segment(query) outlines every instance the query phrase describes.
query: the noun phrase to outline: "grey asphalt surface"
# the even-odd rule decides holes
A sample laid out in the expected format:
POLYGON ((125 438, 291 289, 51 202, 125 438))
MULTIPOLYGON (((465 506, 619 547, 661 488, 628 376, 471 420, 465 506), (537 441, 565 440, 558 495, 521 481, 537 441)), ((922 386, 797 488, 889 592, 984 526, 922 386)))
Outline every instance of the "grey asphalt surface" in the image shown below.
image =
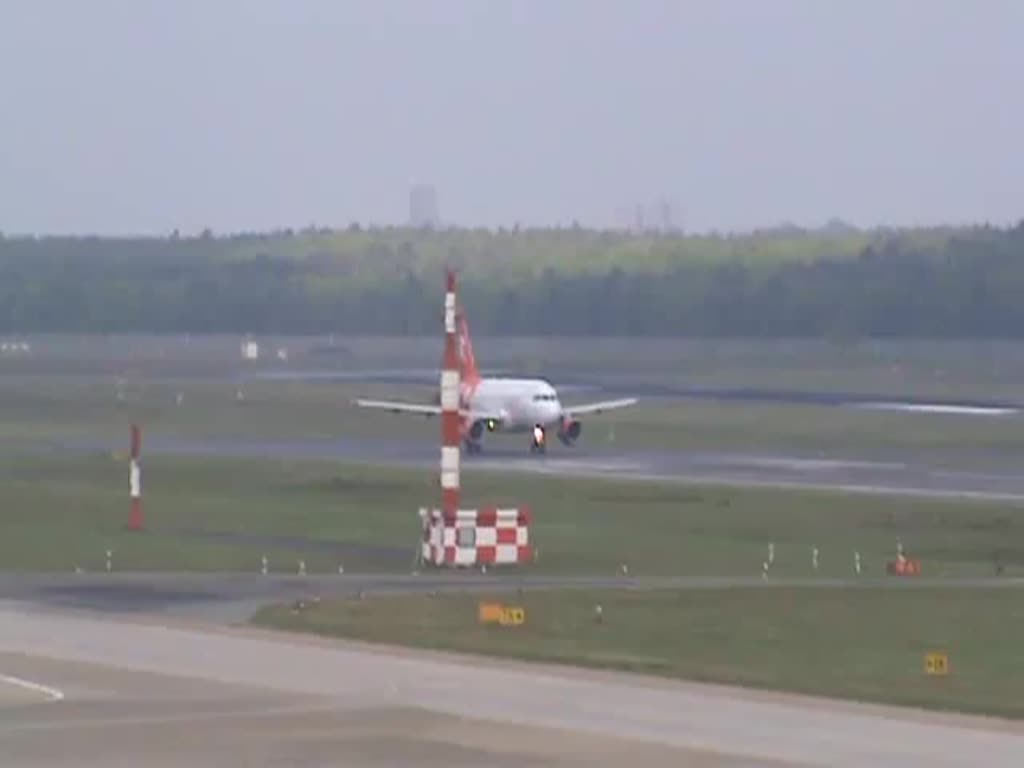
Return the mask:
MULTIPOLYGON (((37 655, 0 652, 0 763, 17 768, 179 766, 306 768, 336 766, 375 768, 405 765, 438 768, 540 766, 618 766, 629 760, 652 766, 697 766, 721 768, 751 768, 752 762, 590 733, 583 734, 457 716, 373 698, 338 678, 336 695, 323 695, 290 688, 286 673, 279 674, 283 684, 238 684, 202 676, 179 676, 180 666, 172 660, 158 673, 112 662, 90 663, 37 655), (64 696, 61 700, 24 688, 21 681, 41 681, 64 696)), ((115 647, 121 628, 115 624, 107 629, 115 647)))
MULTIPOLYGON (((932 467, 917 459, 878 461, 741 453, 623 450, 583 443, 570 447, 552 444, 546 456, 531 455, 521 442, 509 437, 494 441, 481 455, 463 457, 463 471, 525 472, 553 475, 765 487, 822 489, 856 493, 984 500, 1024 503, 1024 473, 954 470, 932 467)), ((350 439, 342 437, 326 440, 187 439, 154 434, 147 437, 146 455, 181 455, 247 458, 274 458, 289 457, 384 465, 431 468, 438 464, 438 446, 427 440, 350 439)), ((124 450, 122 444, 95 439, 66 438, 56 449, 75 452, 124 450)), ((31 450, 31 445, 21 444, 22 450, 31 450)))
POLYGON ((954 766, 1018 766, 1024 750, 1024 726, 1003 721, 943 715, 598 672, 393 649, 252 630, 199 626, 162 619, 133 620, 122 616, 94 616, 0 601, 0 672, 61 690, 64 699, 5 709, 0 725, 0 744, 28 768, 61 765, 457 765, 571 765, 798 766, 947 768, 954 766))

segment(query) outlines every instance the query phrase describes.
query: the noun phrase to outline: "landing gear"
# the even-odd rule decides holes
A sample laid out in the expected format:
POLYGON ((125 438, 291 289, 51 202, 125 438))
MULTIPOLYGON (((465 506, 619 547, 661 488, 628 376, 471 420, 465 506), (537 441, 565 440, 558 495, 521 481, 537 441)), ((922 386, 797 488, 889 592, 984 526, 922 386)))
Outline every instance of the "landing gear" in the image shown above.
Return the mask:
POLYGON ((464 446, 467 454, 479 454, 482 450, 482 444, 481 439, 483 435, 484 427, 484 422, 480 420, 473 422, 464 438, 464 446))
POLYGON ((573 446, 580 435, 581 429, 580 421, 564 418, 558 431, 557 435, 561 443, 568 447, 573 446))
POLYGON ((531 453, 538 454, 542 454, 546 453, 546 436, 544 428, 540 426, 535 426, 533 430, 531 445, 531 453))

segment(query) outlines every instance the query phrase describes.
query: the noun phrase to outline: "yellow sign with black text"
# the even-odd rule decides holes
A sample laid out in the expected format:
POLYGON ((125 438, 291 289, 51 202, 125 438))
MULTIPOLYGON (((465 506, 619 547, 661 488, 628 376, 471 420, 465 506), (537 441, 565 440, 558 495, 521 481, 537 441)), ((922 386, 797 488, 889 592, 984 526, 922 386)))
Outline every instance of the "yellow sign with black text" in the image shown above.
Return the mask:
POLYGON ((502 626, 518 626, 524 624, 526 619, 525 609, 517 606, 506 606, 499 603, 482 603, 478 607, 478 618, 480 623, 487 624, 498 624, 502 626))
POLYGON ((928 676, 944 676, 948 675, 949 669, 948 657, 945 653, 937 652, 930 652, 925 655, 925 671, 928 676))

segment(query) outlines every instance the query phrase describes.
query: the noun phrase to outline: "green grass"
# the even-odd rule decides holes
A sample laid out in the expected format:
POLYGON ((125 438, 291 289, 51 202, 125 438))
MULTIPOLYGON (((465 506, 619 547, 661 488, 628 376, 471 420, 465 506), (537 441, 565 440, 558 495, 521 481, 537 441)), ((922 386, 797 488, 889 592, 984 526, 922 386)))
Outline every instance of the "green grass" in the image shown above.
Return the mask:
POLYGON ((415 512, 426 493, 421 477, 303 462, 156 458, 146 462, 143 477, 146 532, 126 531, 128 512, 127 464, 124 457, 104 456, 70 457, 53 455, 7 457, 0 470, 0 567, 7 569, 65 570, 78 566, 91 570, 103 568, 106 550, 113 550, 117 570, 257 570, 265 553, 274 569, 295 572, 299 559, 305 560, 310 571, 334 571, 340 564, 355 570, 393 569, 412 565, 417 526, 415 512), (390 554, 371 556, 344 548, 349 544, 385 548, 390 554))
MULTIPOLYGON (((432 471, 349 466, 325 462, 149 457, 144 466, 146 533, 124 531, 128 502, 127 466, 123 457, 51 455, 7 456, 0 465, 0 569, 100 568, 106 549, 114 549, 117 569, 176 570, 255 570, 264 553, 274 567, 293 572, 300 557, 311 571, 333 572, 342 563, 347 570, 402 571, 411 570, 419 537, 417 508, 437 503, 436 477, 432 471)), ((882 575, 900 538, 908 552, 922 559, 926 575, 949 577, 991 575, 996 556, 1009 574, 1024 574, 1024 515, 1007 504, 850 496, 820 492, 724 488, 467 471, 464 478, 465 504, 529 504, 537 516, 532 535, 540 556, 532 571, 553 574, 614 574, 625 563, 636 576, 758 576, 770 542, 776 547, 772 573, 781 576, 852 576, 854 550, 860 551, 865 575, 882 575), (811 547, 820 549, 819 571, 811 569, 811 547)))
POLYGON ((517 598, 499 595, 498 600, 526 608, 526 624, 515 628, 477 624, 477 603, 489 597, 460 595, 381 597, 321 602, 296 613, 288 605, 263 608, 253 621, 266 626, 386 643, 618 669, 668 676, 879 702, 1024 717, 1024 657, 1018 649, 1024 630, 1024 608, 1017 590, 886 590, 801 588, 639 592, 603 591, 528 592, 517 598), (924 675, 923 655, 931 650, 948 653, 951 673, 943 679, 924 675), (603 607, 601 624, 594 619, 597 603, 603 607))

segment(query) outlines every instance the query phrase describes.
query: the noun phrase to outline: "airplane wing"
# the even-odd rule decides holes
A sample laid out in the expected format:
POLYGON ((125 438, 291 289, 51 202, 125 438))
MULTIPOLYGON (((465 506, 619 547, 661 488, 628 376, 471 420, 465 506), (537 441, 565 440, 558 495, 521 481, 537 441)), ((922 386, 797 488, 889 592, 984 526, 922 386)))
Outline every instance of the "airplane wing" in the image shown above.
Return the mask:
MULTIPOLYGON (((357 407, 385 410, 395 413, 404 413, 431 416, 439 415, 443 412, 439 405, 393 401, 359 399, 352 401, 357 407)), ((500 424, 505 418, 505 414, 498 412, 488 412, 477 410, 467 412, 462 409, 461 415, 470 417, 470 421, 492 421, 500 424)))
POLYGON ((633 405, 638 402, 636 398, 625 398, 623 399, 604 401, 578 405, 569 406, 564 409, 566 415, 570 417, 575 417, 583 415, 600 413, 633 405))
POLYGON ((440 415, 442 411, 439 405, 393 401, 358 399, 353 402, 357 407, 386 410, 396 413, 409 413, 429 416, 440 415))

